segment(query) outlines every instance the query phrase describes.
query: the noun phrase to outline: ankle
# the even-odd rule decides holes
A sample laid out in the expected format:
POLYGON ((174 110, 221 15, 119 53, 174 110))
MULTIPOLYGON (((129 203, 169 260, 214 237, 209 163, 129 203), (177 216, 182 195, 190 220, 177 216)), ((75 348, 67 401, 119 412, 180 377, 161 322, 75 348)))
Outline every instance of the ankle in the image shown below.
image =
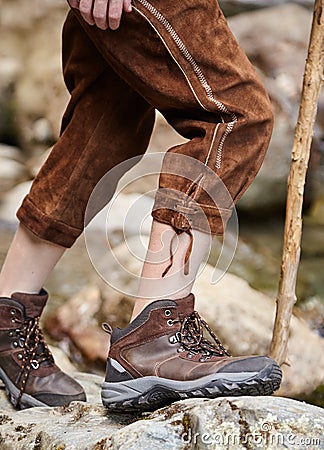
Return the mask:
POLYGON ((137 298, 135 301, 135 302, 130 320, 131 323, 145 308, 147 306, 153 302, 153 300, 137 298))
POLYGON ((28 295, 38 295, 40 292, 40 290, 37 291, 32 289, 22 289, 18 287, 16 288, 10 288, 12 289, 5 288, 1 289, 0 287, 0 297, 9 298, 11 298, 13 294, 18 292, 21 293, 28 295))
POLYGON ((158 300, 176 300, 174 301, 180 300, 184 298, 186 298, 190 295, 191 291, 192 290, 188 289, 184 289, 175 293, 161 296, 157 296, 153 298, 155 299, 137 297, 134 306, 131 318, 130 317, 130 322, 131 322, 149 305, 154 302, 158 300))

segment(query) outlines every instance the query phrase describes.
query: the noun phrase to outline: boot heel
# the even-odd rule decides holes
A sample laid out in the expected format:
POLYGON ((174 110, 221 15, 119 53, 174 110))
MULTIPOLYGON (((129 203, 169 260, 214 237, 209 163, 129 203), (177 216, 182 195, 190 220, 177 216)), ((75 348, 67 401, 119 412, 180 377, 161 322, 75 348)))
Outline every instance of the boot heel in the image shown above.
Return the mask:
POLYGON ((114 383, 104 382, 102 385, 101 396, 103 405, 106 406, 112 403, 118 402, 122 402, 136 399, 140 397, 143 393, 143 392, 134 389, 121 382, 114 383))

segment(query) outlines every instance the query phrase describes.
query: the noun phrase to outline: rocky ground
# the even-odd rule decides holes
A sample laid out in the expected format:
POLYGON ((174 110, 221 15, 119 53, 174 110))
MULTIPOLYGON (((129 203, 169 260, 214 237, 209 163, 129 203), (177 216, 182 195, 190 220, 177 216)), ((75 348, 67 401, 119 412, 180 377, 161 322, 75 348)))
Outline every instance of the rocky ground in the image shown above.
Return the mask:
MULTIPOLYGON (((148 214, 153 200, 147 193, 156 188, 157 176, 144 177, 122 188, 108 226, 109 243, 112 250, 109 255, 103 245, 106 239, 105 218, 96 221, 86 234, 86 249, 83 238, 66 254, 45 285, 51 293, 51 300, 46 309, 43 324, 50 339, 70 355, 79 370, 96 372, 100 375, 79 373, 75 376, 86 386, 90 405, 79 404, 67 409, 39 409, 14 413, 0 388, 0 447, 4 449, 66 449, 231 448, 324 448, 322 410, 284 397, 305 398, 317 389, 316 404, 324 404, 320 392, 324 383, 324 323, 324 289, 322 273, 324 258, 324 192, 323 187, 324 94, 320 103, 306 193, 305 227, 298 297, 301 302, 293 317, 289 347, 289 365, 284 366, 284 381, 277 397, 225 399, 210 401, 183 402, 147 417, 118 417, 107 415, 100 405, 99 393, 108 342, 100 327, 103 320, 122 327, 127 322, 132 306, 131 292, 136 291, 136 279, 150 226, 149 217, 142 225, 140 238, 133 223, 125 222, 126 213, 135 204, 142 215, 148 214), (203 442, 203 433, 217 438, 219 430, 223 436, 236 436, 236 443, 203 442), (111 288, 117 281, 124 287, 118 291, 111 288), (103 272, 108 285, 95 272, 103 272), (118 264, 111 260, 111 254, 116 255, 118 264)), ((257 68, 270 95, 276 116, 275 129, 268 154, 259 175, 238 206, 241 220, 241 233, 231 270, 223 276, 236 244, 234 235, 229 234, 223 247, 216 241, 209 261, 214 265, 222 249, 224 267, 207 265, 196 283, 197 308, 212 325, 221 339, 233 354, 267 353, 271 337, 275 306, 274 299, 279 274, 282 228, 282 215, 293 134, 297 116, 303 69, 311 20, 311 1, 284 2, 280 1, 220 1, 227 14, 257 9, 230 17, 230 27, 257 68), (219 279, 218 283, 210 284, 214 277, 219 279)), ((66 9, 65 1, 33 0, 32 7, 23 0, 0 0, 0 257, 2 261, 16 225, 15 212, 30 186, 31 181, 58 135, 60 117, 67 100, 60 71, 60 32, 66 9)), ((183 141, 158 114, 155 132, 149 148, 149 154, 155 154, 183 141)), ((145 160, 129 177, 129 181, 151 168, 150 159, 145 160)), ((70 372, 76 371, 56 349, 60 364, 70 372)))
POLYGON ((290 449, 317 450, 324 448, 324 414, 323 409, 287 398, 263 397, 225 397, 213 400, 199 399, 181 401, 150 414, 130 414, 120 415, 108 413, 99 403, 98 394, 101 378, 95 375, 74 373, 74 377, 84 386, 88 397, 88 403, 73 403, 69 407, 51 408, 35 408, 17 412, 6 403, 3 390, 0 385, 0 445, 2 450, 24 450, 28 449, 41 450, 106 450, 110 449, 131 450, 166 449, 177 450, 201 449, 234 450, 254 449, 258 448, 276 450, 290 449))

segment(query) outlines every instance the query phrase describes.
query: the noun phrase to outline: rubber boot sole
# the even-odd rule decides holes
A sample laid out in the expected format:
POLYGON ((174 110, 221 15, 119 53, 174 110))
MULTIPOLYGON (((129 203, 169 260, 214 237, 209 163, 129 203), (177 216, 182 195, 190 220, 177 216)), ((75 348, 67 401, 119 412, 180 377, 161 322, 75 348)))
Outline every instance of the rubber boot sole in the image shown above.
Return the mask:
POLYGON ((152 376, 139 378, 127 381, 119 382, 103 382, 101 394, 103 404, 109 411, 123 413, 145 411, 151 411, 167 405, 175 401, 190 398, 200 397, 205 398, 214 398, 228 396, 261 396, 270 395, 279 388, 282 377, 282 372, 280 368, 275 362, 268 365, 259 372, 233 373, 218 373, 212 374, 194 381, 178 381, 152 376))

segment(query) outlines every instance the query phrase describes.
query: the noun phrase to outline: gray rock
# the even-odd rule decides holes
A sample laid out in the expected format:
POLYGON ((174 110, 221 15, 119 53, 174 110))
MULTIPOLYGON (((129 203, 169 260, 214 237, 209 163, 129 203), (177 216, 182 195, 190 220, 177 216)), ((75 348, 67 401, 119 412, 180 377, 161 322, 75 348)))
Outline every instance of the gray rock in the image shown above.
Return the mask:
POLYGON ((108 417, 103 408, 99 405, 94 405, 77 403, 65 408, 35 408, 19 412, 0 414, 0 445, 2 450, 52 449, 87 450, 98 448, 104 448, 99 446, 101 442, 122 428, 127 422, 127 417, 121 418, 112 416, 108 417))
POLYGON ((13 88, 21 72, 22 68, 16 58, 9 56, 4 58, 1 54, 0 59, 0 142, 7 141, 15 142, 17 128, 15 123, 14 104, 12 100, 13 92, 13 88))
POLYGON ((266 8, 280 5, 284 3, 294 3, 310 8, 312 7, 314 2, 311 0, 219 0, 219 3, 225 14, 230 15, 259 8, 266 8))
POLYGON ((286 448, 315 449, 324 448, 323 432, 324 422, 324 414, 322 409, 286 398, 262 397, 223 398, 213 400, 193 399, 179 402, 141 418, 134 415, 120 415, 108 414, 100 404, 74 403, 64 408, 36 408, 17 412, 5 410, 0 412, 0 446, 4 450, 49 449, 84 450, 114 449, 131 450, 140 450, 157 449, 161 450, 210 449, 266 449, 277 450, 286 448))
MULTIPOLYGON (((240 397, 236 398, 222 398, 209 401, 203 400, 191 400, 179 402, 152 415, 150 431, 150 439, 146 443, 153 445, 160 437, 162 448, 191 449, 247 449, 251 448, 274 449, 283 449, 290 445, 300 445, 303 439, 307 438, 315 444, 309 448, 322 448, 323 442, 323 434, 322 429, 324 417, 323 410, 288 399, 268 397, 240 397), (162 434, 166 427, 170 434, 169 440, 162 434), (174 439, 174 447, 171 446, 174 439)), ((119 432, 113 442, 117 444, 115 448, 139 448, 137 447, 122 447, 124 441, 119 437, 125 435, 125 443, 133 441, 137 423, 129 426, 119 432)), ((151 448, 148 444, 146 448, 151 448)))
POLYGON ((24 164, 24 160, 22 155, 18 148, 9 146, 8 145, 0 144, 0 192, 2 193, 9 190, 13 187, 20 182, 29 178, 29 174, 24 164))
POLYGON ((29 191, 31 185, 31 181, 25 181, 25 182, 18 184, 10 190, 2 195, 0 206, 0 219, 6 222, 14 224, 18 224, 18 220, 16 217, 16 212, 25 196, 29 191))
POLYGON ((68 6, 66 2, 33 0, 33 7, 22 0, 1 0, 0 31, 0 54, 5 62, 13 59, 16 77, 12 78, 6 77, 6 85, 12 88, 8 95, 4 96, 4 106, 7 111, 10 105, 14 105, 14 118, 17 125, 20 141, 31 150, 36 142, 41 142, 46 149, 48 140, 54 140, 58 135, 61 115, 67 102, 68 96, 62 80, 60 48, 61 42, 61 29, 68 6))
MULTIPOLYGON (((259 210, 263 215, 265 211, 284 207, 286 196, 286 188, 291 159, 291 152, 298 113, 305 61, 307 53, 312 17, 312 13, 306 9, 293 3, 283 4, 280 0, 280 5, 275 7, 242 14, 230 18, 229 23, 232 30, 245 52, 259 71, 263 82, 270 96, 275 114, 275 124, 272 139, 263 165, 255 180, 237 205, 241 210, 248 211, 259 210)), ((310 184, 313 177, 313 170, 310 170, 308 178, 310 184)))
POLYGON ((26 158, 24 156, 22 152, 19 148, 1 143, 0 146, 0 158, 3 159, 13 160, 14 161, 23 164, 26 162, 26 158))
POLYGON ((15 185, 20 181, 26 176, 26 172, 24 166, 17 162, 6 158, 0 158, 0 189, 2 192, 8 190, 15 185))
MULTIPOLYGON (((132 193, 124 194, 123 191, 119 193, 117 188, 115 196, 106 208, 100 211, 87 228, 87 235, 99 233, 107 233, 107 236, 113 247, 124 240, 124 235, 129 236, 137 235, 140 227, 142 234, 149 235, 152 223, 152 219, 150 214, 152 210, 154 201, 150 196, 132 193), (146 217, 147 219, 143 224, 142 217, 146 217), (139 217, 141 217, 141 223, 138 222, 139 217), (138 211, 141 211, 141 216, 139 216, 138 211)), ((141 179, 138 188, 142 186, 141 179)))

